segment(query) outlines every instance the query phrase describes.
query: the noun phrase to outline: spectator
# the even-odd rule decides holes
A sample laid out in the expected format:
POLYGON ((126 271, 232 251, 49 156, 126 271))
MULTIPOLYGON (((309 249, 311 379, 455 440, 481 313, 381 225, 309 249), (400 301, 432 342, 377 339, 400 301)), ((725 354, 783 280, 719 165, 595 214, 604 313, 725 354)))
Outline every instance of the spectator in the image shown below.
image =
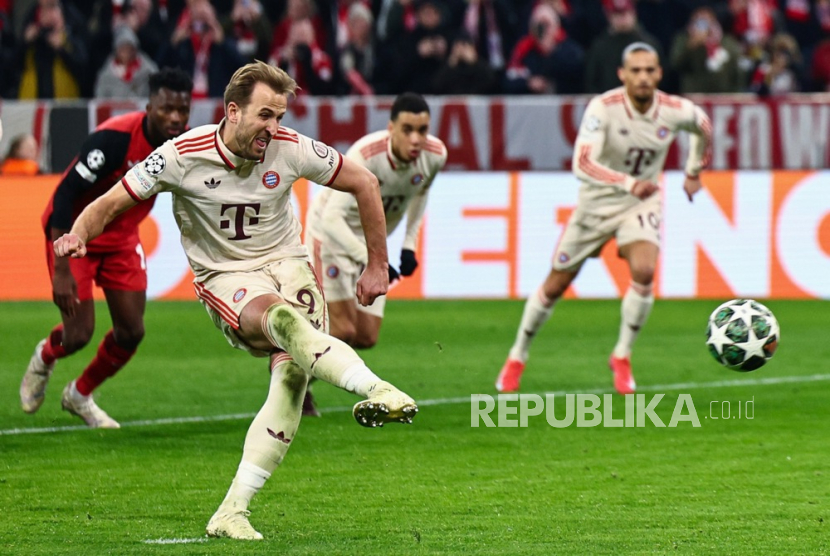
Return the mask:
POLYGON ((816 0, 815 9, 815 15, 820 28, 823 35, 826 36, 830 33, 830 0, 816 0))
POLYGON ((370 3, 365 0, 336 0, 336 9, 333 15, 334 20, 332 26, 334 30, 335 41, 334 41, 336 49, 341 50, 347 45, 350 36, 349 23, 353 6, 358 4, 366 8, 371 16, 371 8, 370 3))
POLYGON ((7 97, 10 93, 11 87, 15 85, 14 77, 15 63, 15 38, 11 22, 7 14, 0 12, 0 96, 7 97))
POLYGON ((719 93, 736 92, 745 90, 743 74, 739 64, 740 52, 740 45, 732 38, 723 34, 722 28, 713 11, 707 6, 694 11, 686 31, 676 37, 671 54, 671 66, 680 76, 680 92, 684 94, 693 93, 719 93))
MULTIPOLYGON (((90 35, 90 75, 97 75, 103 67, 111 53, 116 31, 122 27, 129 27, 138 37, 139 49, 155 62, 162 45, 168 42, 172 30, 162 18, 159 11, 153 8, 152 0, 100 0, 96 2, 81 2, 78 8, 86 8, 90 12, 84 14, 88 22, 88 28, 90 35)), ((85 94, 92 96, 94 83, 90 83, 86 89, 85 94)))
POLYGON ((732 16, 732 25, 731 32, 742 41, 750 52, 750 57, 760 57, 760 53, 754 56, 753 52, 760 52, 774 31, 776 17, 774 0, 729 0, 729 10, 732 16))
POLYGON ((786 94, 801 91, 800 77, 803 70, 802 59, 796 40, 792 36, 782 33, 774 36, 771 42, 771 50, 766 59, 759 64, 753 73, 750 90, 762 96, 786 94))
POLYGON ((468 5, 464 13, 463 27, 472 39, 477 51, 477 58, 485 62, 491 68, 502 75, 507 65, 507 59, 515 44, 518 27, 517 17, 514 9, 505 0, 468 0, 468 5))
POLYGON ((125 26, 120 28, 116 32, 113 45, 114 51, 106 61, 98 75, 95 87, 95 97, 100 98, 149 98, 149 76, 158 70, 156 64, 144 53, 140 51, 138 38, 130 28, 125 26))
POLYGON ((465 95, 483 95, 497 92, 497 81, 495 73, 489 64, 480 59, 473 39, 466 31, 462 31, 453 42, 448 60, 436 74, 433 89, 436 94, 465 95))
POLYGON ((364 4, 356 2, 350 6, 346 23, 346 41, 340 52, 339 68, 347 88, 347 92, 351 94, 368 95, 374 94, 372 83, 374 68, 374 57, 372 37, 373 19, 372 13, 364 4))
POLYGON ((235 42, 237 52, 246 63, 256 60, 266 60, 269 54, 272 31, 272 27, 259 0, 235 0, 231 13, 222 19, 222 26, 226 36, 233 38, 235 42))
POLYGON ((268 62, 279 67, 294 77, 299 87, 298 94, 324 95, 334 93, 334 83, 331 59, 317 44, 313 25, 310 19, 295 20, 289 29, 287 40, 281 50, 268 62))
POLYGON ((33 176, 40 173, 40 169, 38 163, 38 146, 34 137, 30 134, 22 134, 13 138, 10 144, 9 150, 0 168, 0 175, 7 176, 33 176))
POLYGON ((396 52, 400 58, 397 61, 400 89, 423 94, 432 93, 432 85, 435 76, 443 64, 449 52, 449 31, 446 21, 447 16, 436 0, 415 0, 413 4, 415 20, 415 28, 410 32, 398 37, 396 52))
POLYGON ((813 3, 809 0, 780 0, 779 5, 784 23, 787 33, 793 36, 797 42, 804 58, 807 59, 809 52, 819 39, 821 32, 817 17, 814 12, 813 3))
MULTIPOLYGON (((638 22, 643 29, 658 40, 663 52, 670 52, 675 36, 682 31, 689 20, 692 9, 691 4, 698 0, 638 0, 636 7, 638 22)), ((661 81, 661 90, 664 90, 665 83, 661 81)))
POLYGON ((71 6, 63 6, 59 0, 39 0, 28 14, 24 28, 23 39, 18 47, 16 55, 17 73, 20 77, 17 98, 24 99, 79 98, 88 58, 88 52, 82 19, 71 6))
POLYGON ((191 0, 189 6, 182 12, 172 36, 170 45, 161 54, 161 65, 181 68, 192 75, 193 81, 192 99, 223 97, 225 86, 236 69, 243 63, 233 44, 225 38, 224 32, 217 19, 214 9, 208 0, 191 0))
POLYGON ((272 37, 270 54, 272 58, 277 58, 283 50, 290 34, 291 27, 297 23, 305 20, 309 20, 313 28, 316 43, 321 49, 325 50, 328 44, 328 38, 325 31, 325 27, 322 20, 317 13, 312 0, 288 0, 287 2, 285 14, 274 28, 272 37))
POLYGON ((577 43, 569 39, 561 27, 558 15, 549 4, 540 4, 533 10, 530 21, 530 34, 519 41, 514 50, 505 77, 505 92, 509 94, 573 94, 581 92, 581 85, 583 81, 582 71, 584 60, 584 53, 577 43))
POLYGON ((586 58, 586 65, 585 86, 588 93, 599 94, 621 85, 616 71, 621 63, 622 53, 627 46, 634 42, 644 42, 654 47, 662 57, 662 51, 657 40, 652 36, 639 28, 636 12, 632 0, 605 0, 604 5, 609 24, 608 31, 593 41, 586 58))
POLYGON ((155 61, 161 51, 162 47, 169 39, 171 32, 166 19, 162 17, 159 9, 154 7, 152 0, 130 0, 120 18, 114 19, 113 28, 124 25, 130 28, 136 35, 139 41, 139 48, 155 61))
POLYGON ((414 0, 383 0, 383 4, 381 8, 381 17, 378 23, 378 36, 381 41, 393 43, 404 34, 411 33, 415 28, 416 24, 414 0))
MULTIPOLYGON (((603 0, 585 0, 556 2, 555 0, 538 0, 538 2, 550 2, 560 17, 563 29, 567 32, 569 37, 574 40, 587 52, 595 39, 604 33, 608 27, 608 19, 605 12, 603 0)), ((529 21, 529 15, 523 21, 529 21)))
POLYGON ((826 39, 820 42, 814 50, 814 52, 810 76, 812 80, 812 87, 814 90, 830 92, 830 39, 826 39))

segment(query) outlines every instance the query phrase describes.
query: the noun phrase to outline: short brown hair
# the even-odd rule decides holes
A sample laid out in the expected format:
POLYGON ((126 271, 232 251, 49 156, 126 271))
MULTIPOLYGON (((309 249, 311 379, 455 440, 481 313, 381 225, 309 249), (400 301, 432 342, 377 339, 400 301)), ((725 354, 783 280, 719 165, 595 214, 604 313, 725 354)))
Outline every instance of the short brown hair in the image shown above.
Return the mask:
POLYGON ((297 82, 281 69, 258 60, 238 68, 233 75, 224 92, 224 103, 226 108, 231 101, 241 107, 245 106, 249 103, 252 92, 257 83, 264 83, 279 94, 296 96, 297 82))

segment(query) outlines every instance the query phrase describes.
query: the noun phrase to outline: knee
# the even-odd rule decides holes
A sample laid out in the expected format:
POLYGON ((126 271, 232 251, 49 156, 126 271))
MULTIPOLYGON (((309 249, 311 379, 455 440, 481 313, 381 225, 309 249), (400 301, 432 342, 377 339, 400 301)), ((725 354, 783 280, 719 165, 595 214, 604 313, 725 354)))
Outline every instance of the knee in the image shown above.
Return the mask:
POLYGON ((93 327, 65 327, 62 336, 61 343, 64 350, 67 355, 74 353, 82 349, 89 344, 93 333, 93 327))
POLYGON ((353 323, 347 321, 343 322, 333 322, 331 324, 331 335, 339 339, 350 346, 357 347, 354 343, 358 340, 358 336, 356 328, 353 323))
POLYGON ((365 332, 362 331, 357 333, 351 343, 352 347, 359 349, 368 349, 373 347, 377 344, 378 335, 377 333, 365 332))
POLYGON ((286 303, 281 303, 271 307, 268 311, 268 316, 271 331, 280 339, 286 340, 291 338, 298 333, 305 322, 296 310, 286 303))
POLYGON ((542 291, 549 302, 553 302, 559 299, 565 292, 566 288, 559 284, 556 284, 549 286, 547 284, 542 287, 542 291))
POLYGON ((636 263, 631 265, 631 277, 634 282, 647 286, 653 282, 655 270, 655 265, 651 263, 636 263))
POLYGON ((114 328, 113 333, 116 344, 121 347, 128 350, 135 350, 143 339, 145 334, 143 323, 134 326, 114 328))
POLYGON ((552 273, 544 282, 541 288, 542 292, 549 302, 554 302, 560 298, 565 292, 571 281, 569 277, 558 273, 554 274, 552 273))

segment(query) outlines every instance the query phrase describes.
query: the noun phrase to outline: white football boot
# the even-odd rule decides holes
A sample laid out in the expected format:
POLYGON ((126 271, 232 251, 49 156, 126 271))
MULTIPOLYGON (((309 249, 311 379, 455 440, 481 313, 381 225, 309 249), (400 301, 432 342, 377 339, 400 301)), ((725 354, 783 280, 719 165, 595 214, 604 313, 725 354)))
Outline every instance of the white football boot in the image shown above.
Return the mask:
POLYGON ((387 382, 383 381, 377 384, 370 390, 368 399, 357 403, 353 409, 353 414, 358 423, 367 428, 382 427, 385 423, 396 422, 411 424, 418 411, 418 407, 412 398, 387 382))
POLYGON ((248 519, 251 511, 245 510, 227 510, 221 506, 212 517, 206 527, 206 532, 208 537, 228 538, 240 540, 262 540, 264 536, 253 528, 248 519))
POLYGON ((64 410, 83 419, 90 428, 94 428, 119 429, 121 425, 95 404, 92 394, 85 396, 79 393, 76 387, 76 381, 72 380, 65 388, 62 395, 61 405, 64 410))
POLYGON ((21 383, 19 392, 21 404, 23 411, 27 413, 36 413, 41 406, 45 398, 45 391, 54 368, 54 362, 50 365, 46 365, 43 361, 41 354, 44 346, 47 340, 43 339, 37 345, 29 363, 21 383))

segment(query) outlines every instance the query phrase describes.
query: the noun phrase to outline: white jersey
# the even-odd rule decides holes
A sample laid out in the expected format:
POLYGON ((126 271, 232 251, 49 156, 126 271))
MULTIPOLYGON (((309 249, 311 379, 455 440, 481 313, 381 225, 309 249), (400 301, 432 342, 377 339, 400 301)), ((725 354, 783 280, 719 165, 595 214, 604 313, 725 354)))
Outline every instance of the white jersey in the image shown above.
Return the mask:
MULTIPOLYGON (((407 163, 398 159, 392 152, 389 130, 382 130, 367 135, 354 143, 345 156, 370 170, 378 179, 386 220, 388 238, 407 214, 407 229, 403 247, 414 251, 417 244, 417 237, 426 205, 428 191, 435 177, 447 161, 447 149, 440 139, 429 135, 421 153, 414 161, 407 163)), ((316 196, 309 209, 305 230, 314 237, 323 240, 329 245, 336 247, 355 261, 365 263, 368 255, 356 200, 350 193, 327 189, 316 196)))
POLYGON ((301 226, 294 216, 290 201, 291 186, 300 177, 325 185, 333 183, 342 165, 342 155, 328 146, 282 126, 272 139, 261 161, 246 160, 232 153, 223 142, 221 136, 223 123, 198 127, 164 144, 128 172, 121 182, 134 200, 143 200, 162 191, 172 192, 174 216, 181 232, 181 241, 194 273, 198 278, 214 271, 248 271, 257 269, 282 258, 309 257, 301 239, 301 226))
POLYGON ((704 111, 687 99, 656 91, 652 107, 644 114, 634 109, 622 86, 595 97, 590 102, 584 114, 575 146, 572 164, 573 171, 582 182, 578 201, 585 211, 601 216, 619 213, 641 201, 629 193, 637 180, 648 180, 658 184, 669 148, 680 130, 691 132, 689 156, 685 168, 687 175, 697 176, 708 162, 711 139, 711 124, 704 111))

